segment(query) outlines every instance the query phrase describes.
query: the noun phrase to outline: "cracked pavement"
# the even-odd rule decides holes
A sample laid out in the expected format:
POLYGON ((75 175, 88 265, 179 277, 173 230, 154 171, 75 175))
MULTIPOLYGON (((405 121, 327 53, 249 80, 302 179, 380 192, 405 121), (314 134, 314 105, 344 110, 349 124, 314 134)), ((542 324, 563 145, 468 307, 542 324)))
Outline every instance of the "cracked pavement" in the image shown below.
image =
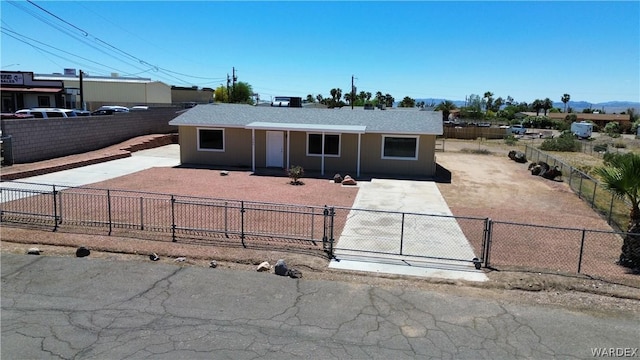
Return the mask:
POLYGON ((474 296, 466 297, 417 289, 287 278, 268 273, 237 271, 148 262, 124 262, 102 259, 20 255, 3 253, 1 257, 2 284, 1 303, 1 357, 5 359, 291 359, 553 359, 576 359, 592 357, 591 348, 638 348, 638 318, 631 317, 595 315, 548 306, 523 305, 474 296))

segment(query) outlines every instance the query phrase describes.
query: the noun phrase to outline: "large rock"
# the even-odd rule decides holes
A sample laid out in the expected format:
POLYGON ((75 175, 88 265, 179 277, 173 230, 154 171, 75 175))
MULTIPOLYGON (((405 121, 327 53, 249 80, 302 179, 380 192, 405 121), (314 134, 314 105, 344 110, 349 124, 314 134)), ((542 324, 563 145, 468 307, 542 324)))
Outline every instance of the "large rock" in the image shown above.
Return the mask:
POLYGON ((288 276, 288 268, 284 260, 283 259, 279 259, 275 265, 275 274, 282 276, 288 276))
POLYGON ((76 251, 76 257, 85 257, 90 255, 90 251, 87 247, 81 246, 76 251))
POLYGON ((40 249, 33 247, 28 249, 27 254, 32 255, 40 255, 40 249))
POLYGON ((350 175, 346 175, 343 180, 342 183, 344 185, 357 185, 357 184, 356 180, 351 177, 350 175))
POLYGON ((336 183, 341 183, 343 180, 342 176, 338 173, 336 174, 335 174, 333 178, 335 184, 336 183))
POLYGON ((257 270, 258 272, 262 272, 269 271, 271 268, 271 264, 270 266, 269 262, 265 261, 258 265, 257 270))

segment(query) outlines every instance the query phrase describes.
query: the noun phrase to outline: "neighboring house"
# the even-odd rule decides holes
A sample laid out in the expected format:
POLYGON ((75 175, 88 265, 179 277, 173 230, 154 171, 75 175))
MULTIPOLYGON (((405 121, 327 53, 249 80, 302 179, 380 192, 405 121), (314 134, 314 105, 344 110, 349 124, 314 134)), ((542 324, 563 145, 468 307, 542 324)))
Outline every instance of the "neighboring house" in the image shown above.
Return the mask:
MULTIPOLYGON (((610 114, 588 113, 552 113, 548 112, 546 116, 554 120, 564 120, 567 115, 576 115, 577 119, 576 122, 587 121, 592 122, 602 129, 608 122, 619 122, 621 126, 626 124, 630 124, 630 115, 626 114, 610 114)), ((529 116, 536 116, 536 112, 521 112, 516 114, 516 118, 523 118, 529 116)), ((539 116, 543 116, 544 112, 540 112, 539 116)))
POLYGON ((309 171, 319 171, 322 175, 338 173, 342 175, 381 174, 403 177, 434 177, 436 170, 435 145, 436 136, 443 134, 442 112, 412 110, 401 110, 325 109, 285 108, 230 104, 197 105, 168 123, 179 127, 180 154, 182 163, 222 167, 241 167, 250 168, 255 172, 257 168, 287 168, 298 165, 309 171))

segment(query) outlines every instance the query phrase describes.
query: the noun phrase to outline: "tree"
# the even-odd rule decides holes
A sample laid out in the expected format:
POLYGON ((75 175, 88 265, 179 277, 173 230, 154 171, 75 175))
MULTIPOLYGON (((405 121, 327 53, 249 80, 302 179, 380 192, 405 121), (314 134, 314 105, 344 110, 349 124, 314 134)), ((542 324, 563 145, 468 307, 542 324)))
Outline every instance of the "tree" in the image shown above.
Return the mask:
POLYGON ((618 198, 626 198, 629 202, 631 208, 630 217, 627 233, 624 238, 619 260, 619 264, 631 268, 636 268, 640 267, 640 154, 634 153, 621 154, 614 155, 606 162, 604 167, 596 168, 595 173, 601 178, 604 187, 610 191, 618 198))
POLYGON ((495 95, 491 92, 488 91, 484 93, 484 97, 483 98, 485 101, 485 111, 488 111, 492 109, 493 103, 493 95, 495 95))
POLYGON ((216 102, 220 102, 224 103, 228 102, 228 95, 227 88, 222 85, 215 89, 214 94, 214 98, 216 102))
POLYGON ((566 114, 567 110, 567 105, 570 100, 570 94, 565 93, 562 97, 561 100, 564 104, 564 111, 566 114))
POLYGON ((243 103, 252 104, 253 102, 251 97, 253 93, 251 86, 245 82, 237 82, 231 92, 229 102, 234 103, 243 103))
POLYGON ((400 102, 399 107, 407 107, 411 108, 416 106, 416 100, 411 98, 407 96, 400 102))
POLYGON ((545 98, 542 102, 542 107, 544 110, 544 116, 548 115, 547 114, 547 111, 553 107, 553 103, 549 98, 545 98))
POLYGON ((384 102, 386 106, 390 108, 393 107, 393 104, 395 100, 391 95, 387 93, 384 97, 384 102))
POLYGON ((531 106, 536 112, 536 116, 539 116, 540 111, 543 107, 543 101, 539 99, 535 99, 531 105, 531 106))
POLYGON ((447 121, 452 110, 454 110, 458 108, 456 106, 452 101, 446 100, 436 106, 434 110, 438 111, 442 111, 442 115, 443 121, 447 121))
POLYGON ((308 94, 306 98, 306 101, 309 103, 314 103, 315 101, 315 100, 312 94, 308 94))

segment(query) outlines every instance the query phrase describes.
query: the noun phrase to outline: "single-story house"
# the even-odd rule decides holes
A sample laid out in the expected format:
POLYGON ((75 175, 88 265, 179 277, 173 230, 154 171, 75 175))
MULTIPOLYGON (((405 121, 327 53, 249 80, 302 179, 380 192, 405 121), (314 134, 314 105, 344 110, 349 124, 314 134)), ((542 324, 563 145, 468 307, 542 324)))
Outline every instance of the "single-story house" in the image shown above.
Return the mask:
POLYGON ((288 168, 299 165, 306 170, 318 171, 321 175, 338 173, 359 176, 363 174, 383 174, 395 176, 434 177, 436 170, 435 143, 437 135, 443 135, 442 113, 434 111, 422 111, 416 108, 410 109, 370 110, 344 108, 340 109, 286 108, 230 104, 207 104, 194 107, 170 121, 170 125, 178 126, 181 163, 213 166, 250 168, 255 172, 257 168, 288 168))
MULTIPOLYGON (((619 122, 621 126, 630 126, 630 114, 610 114, 588 113, 554 113, 548 112, 546 116, 553 120, 564 120, 569 115, 576 115, 576 122, 587 121, 592 122, 603 129, 608 122, 619 122)), ((530 116, 537 116, 536 112, 521 112, 516 114, 515 113, 516 118, 524 118, 530 116)), ((544 116, 543 111, 538 116, 544 116)))

